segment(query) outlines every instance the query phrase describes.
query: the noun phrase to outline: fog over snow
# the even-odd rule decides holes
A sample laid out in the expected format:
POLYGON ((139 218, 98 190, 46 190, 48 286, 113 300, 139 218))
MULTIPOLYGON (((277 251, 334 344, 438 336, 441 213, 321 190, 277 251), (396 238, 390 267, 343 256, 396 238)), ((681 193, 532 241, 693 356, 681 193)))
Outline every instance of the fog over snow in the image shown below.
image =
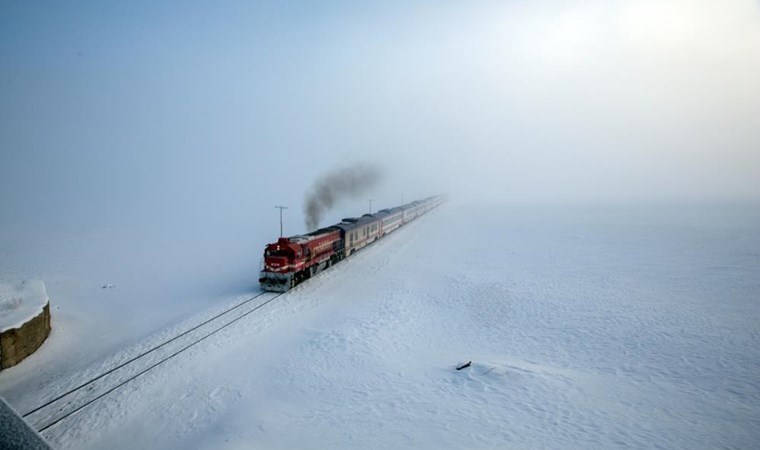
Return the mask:
MULTIPOLYGON (((537 0, 533 1, 279 2, 274 1, 66 3, 6 2, 0 12, 0 281, 13 286, 27 279, 43 280, 50 300, 54 332, 37 354, 0 375, 0 393, 16 407, 29 407, 49 390, 90 374, 124 350, 140 347, 256 290, 263 247, 280 233, 277 205, 284 205, 284 235, 306 232, 309 197, 329 174, 360 167, 377 176, 371 184, 319 211, 318 227, 367 212, 371 198, 373 211, 440 193, 451 197, 429 237, 420 223, 425 248, 406 235, 407 251, 386 243, 366 256, 369 266, 389 273, 373 287, 416 285, 402 292, 374 293, 369 298, 421 315, 442 313, 441 320, 479 313, 448 297, 442 310, 435 300, 459 269, 465 246, 499 234, 487 250, 496 265, 463 285, 495 285, 514 302, 534 302, 494 317, 519 329, 521 341, 507 333, 493 345, 515 345, 524 355, 483 353, 477 369, 518 367, 532 383, 556 375, 563 348, 543 360, 522 327, 537 325, 562 302, 564 285, 576 299, 570 356, 583 354, 585 328, 598 337, 615 331, 596 314, 634 319, 621 309, 604 312, 606 301, 626 302, 626 291, 636 290, 638 321, 658 321, 646 305, 666 299, 667 321, 650 336, 653 348, 670 345, 669 325, 691 332, 715 331, 714 341, 675 340, 687 348, 709 348, 708 357, 731 351, 726 367, 737 372, 737 422, 703 439, 716 445, 748 443, 758 437, 746 428, 758 422, 757 385, 748 374, 757 373, 757 317, 760 203, 760 4, 756 0, 537 0), (435 247, 435 269, 397 265, 402 255, 417 255, 421 265, 435 247), (571 284, 584 254, 599 262, 571 284), (521 258, 534 257, 532 269, 519 270, 521 258), (721 317, 710 316, 723 301, 730 305, 721 317), (415 275, 439 287, 425 291, 415 275), (582 323, 586 306, 594 320, 582 323)), ((299 374, 299 356, 353 347, 340 340, 354 335, 358 348, 375 338, 353 329, 352 320, 387 319, 407 333, 401 318, 378 304, 357 303, 341 313, 351 295, 333 272, 312 297, 302 322, 297 305, 265 323, 276 348, 294 350, 288 373, 299 374)), ((670 367, 662 386, 640 384, 654 358, 648 352, 630 372, 630 392, 615 398, 631 402, 642 385, 653 400, 692 367, 688 361, 670 367)), ((595 444, 569 427, 543 445, 533 427, 511 435, 512 443, 563 448, 575 442, 595 444)), ((693 388, 726 374, 709 359, 696 364, 704 378, 678 390, 691 403, 693 388)), ((413 380, 431 375, 449 381, 447 354, 423 370, 409 369, 413 380)), ((613 348, 599 365, 580 363, 579 370, 626 370, 613 348)), ((237 438, 286 447, 289 442, 264 430, 237 438)), ((676 427, 668 446, 692 445, 689 427, 676 427)), ((615 434, 603 443, 647 443, 644 435, 615 434)), ((394 355, 392 333, 378 340, 375 355, 394 355)), ((473 331, 462 347, 488 342, 489 332, 473 331)), ((371 363, 347 374, 356 381, 377 372, 371 363)), ((504 380, 478 379, 464 384, 500 389, 504 380)), ((477 288, 469 305, 491 305, 488 294, 477 288)), ((351 285, 359 288, 373 270, 357 268, 351 285)), ((443 343, 432 325, 421 341, 431 346, 443 343)), ((102 440, 120 440, 119 422, 114 422, 102 440)), ((558 326, 540 336, 548 341, 565 336, 558 326)), ((57 434, 58 444, 76 448, 79 441, 57 434)), ((262 374, 267 379, 283 361, 274 358, 262 374)), ((214 415, 192 433, 199 436, 217 421, 214 415)), ((725 400, 723 386, 709 398, 715 405, 725 400)), ((488 434, 482 446, 497 445, 502 435, 488 434)), ((204 373, 204 389, 213 390, 214 374, 204 373)), ((208 447, 218 448, 222 434, 210 434, 208 447)), ((75 430, 92 440, 86 420, 75 430)), ((265 409, 241 417, 267 418, 265 409)), ((244 336, 259 346, 259 331, 244 336)), ((241 374, 224 374, 235 382, 245 383, 241 374)), ((167 447, 180 447, 187 442, 160 441, 167 447)), ((313 443, 320 426, 305 433, 313 443)), ((287 410, 274 395, 275 411, 287 410)), ((339 433, 328 442, 346 444, 339 433)))
MULTIPOLYGON (((760 86, 760 8, 755 0, 585 1, 540 1, 526 2, 384 2, 373 6, 349 2, 224 2, 213 7, 204 3, 42 5, 11 1, 0 16, 0 46, 3 101, 0 106, 2 143, 0 171, 3 228, 39 227, 41 210, 58 231, 175 219, 198 225, 220 221, 252 222, 258 216, 274 216, 271 204, 301 205, 307 186, 322 172, 359 160, 388 165, 390 174, 385 185, 373 194, 379 204, 393 204, 436 191, 499 200, 724 199, 758 197, 760 86)), ((303 222, 296 207, 288 213, 297 233, 303 222)))

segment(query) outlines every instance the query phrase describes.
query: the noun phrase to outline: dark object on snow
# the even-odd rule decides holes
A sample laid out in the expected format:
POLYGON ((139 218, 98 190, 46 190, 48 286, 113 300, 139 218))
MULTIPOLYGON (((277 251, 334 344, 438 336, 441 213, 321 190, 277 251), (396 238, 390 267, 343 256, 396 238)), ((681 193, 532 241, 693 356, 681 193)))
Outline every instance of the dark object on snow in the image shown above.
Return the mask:
POLYGON ((52 450, 48 443, 15 411, 10 407, 4 399, 0 398, 0 448, 7 449, 46 450, 52 450))
POLYGON ((467 363, 456 368, 458 371, 471 366, 472 361, 467 362, 467 363))

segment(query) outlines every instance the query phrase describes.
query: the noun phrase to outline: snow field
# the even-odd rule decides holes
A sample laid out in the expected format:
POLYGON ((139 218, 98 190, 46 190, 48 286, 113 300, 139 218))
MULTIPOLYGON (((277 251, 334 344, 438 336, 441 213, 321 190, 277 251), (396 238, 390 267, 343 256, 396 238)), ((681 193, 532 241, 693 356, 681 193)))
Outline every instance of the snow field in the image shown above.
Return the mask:
POLYGON ((759 297, 760 250, 757 211, 697 211, 687 208, 659 211, 510 208, 502 209, 448 205, 383 240, 78 413, 62 427, 53 427, 44 435, 61 448, 605 448, 753 448, 760 439, 760 318, 759 297), (471 359, 472 366, 457 372, 454 367, 471 359))

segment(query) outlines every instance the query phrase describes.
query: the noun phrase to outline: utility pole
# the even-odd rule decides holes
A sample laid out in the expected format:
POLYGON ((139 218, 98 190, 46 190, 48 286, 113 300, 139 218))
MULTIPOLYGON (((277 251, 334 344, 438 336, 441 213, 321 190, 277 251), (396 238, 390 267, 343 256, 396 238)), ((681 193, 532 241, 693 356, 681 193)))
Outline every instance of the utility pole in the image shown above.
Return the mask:
POLYGON ((283 209, 288 209, 288 207, 284 206, 278 206, 280 205, 274 207, 280 210, 280 237, 284 236, 283 235, 283 234, 282 213, 283 209))
POLYGON ((372 214, 372 203, 373 199, 370 199, 368 200, 369 204, 369 214, 372 214))

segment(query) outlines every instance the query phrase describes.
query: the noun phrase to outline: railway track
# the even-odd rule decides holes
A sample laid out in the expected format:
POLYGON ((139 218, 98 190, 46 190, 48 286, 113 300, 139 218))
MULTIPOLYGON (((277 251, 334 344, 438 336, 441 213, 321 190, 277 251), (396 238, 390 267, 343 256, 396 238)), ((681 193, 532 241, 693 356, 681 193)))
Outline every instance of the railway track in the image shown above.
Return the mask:
POLYGON ((78 385, 23 414, 24 418, 40 433, 56 425, 123 386, 243 318, 269 304, 286 293, 261 292, 169 339, 162 342, 78 385))

